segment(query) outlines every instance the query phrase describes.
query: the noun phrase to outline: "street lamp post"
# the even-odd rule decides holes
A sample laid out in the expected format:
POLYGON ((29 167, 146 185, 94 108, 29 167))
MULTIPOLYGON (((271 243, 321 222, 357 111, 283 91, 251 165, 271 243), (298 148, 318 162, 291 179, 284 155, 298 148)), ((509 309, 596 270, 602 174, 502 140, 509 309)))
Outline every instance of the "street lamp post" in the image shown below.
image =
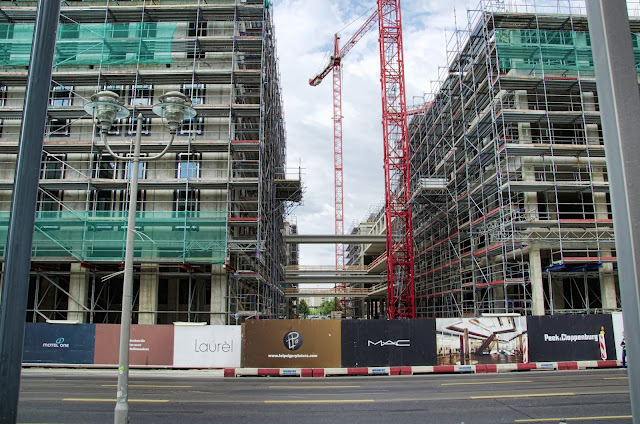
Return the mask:
MULTIPOLYGON (((125 424, 129 423, 128 386, 129 362, 129 347, 132 307, 133 287, 134 276, 133 271, 135 226, 137 207, 137 191, 141 144, 141 135, 142 113, 138 114, 133 156, 125 156, 114 153, 108 143, 107 136, 114 120, 129 116, 129 111, 122 105, 122 101, 117 94, 110 91, 103 91, 91 96, 91 102, 86 104, 85 110, 95 117, 96 123, 100 129, 100 136, 107 150, 115 159, 126 160, 130 162, 129 172, 130 184, 128 218, 125 251, 125 261, 119 354, 117 397, 114 418, 114 424, 125 424)), ((195 116, 196 112, 190 105, 189 98, 182 93, 173 91, 160 97, 160 103, 152 108, 154 113, 166 119, 169 128, 170 140, 162 151, 158 154, 145 158, 148 162, 162 157, 172 145, 176 133, 184 118, 188 119, 195 116)))

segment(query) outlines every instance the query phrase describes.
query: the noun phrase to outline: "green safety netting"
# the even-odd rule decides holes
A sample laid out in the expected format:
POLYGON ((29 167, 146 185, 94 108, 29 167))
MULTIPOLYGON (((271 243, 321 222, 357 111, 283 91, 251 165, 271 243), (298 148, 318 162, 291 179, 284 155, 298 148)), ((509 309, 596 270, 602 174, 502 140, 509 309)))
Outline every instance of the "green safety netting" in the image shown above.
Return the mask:
MULTIPOLYGON (((186 262, 223 263, 225 258, 225 250, 227 233, 226 216, 225 211, 196 212, 137 212, 136 229, 139 233, 135 240, 134 255, 137 259, 165 260, 186 262)), ((33 259, 51 260, 57 258, 74 259, 80 261, 124 261, 127 219, 127 212, 78 212, 65 210, 58 212, 37 212, 32 250, 33 259)), ((0 212, 0 250, 5 251, 9 212, 0 212)))
MULTIPOLYGON (((105 65, 135 63, 172 63, 171 57, 173 38, 177 24, 169 22, 155 23, 145 23, 101 24, 59 24, 55 52, 54 66, 69 65, 105 65)), ((34 29, 34 24, 5 24, 0 24, 0 65, 13 66, 24 66, 29 64, 30 53, 34 29)))
MULTIPOLYGON (((588 32, 564 31, 497 29, 495 33, 497 55, 501 71, 505 72, 511 69, 555 71, 594 71, 594 67, 589 36, 588 32)), ((640 36, 632 33, 632 41, 637 70, 640 71, 640 36)))

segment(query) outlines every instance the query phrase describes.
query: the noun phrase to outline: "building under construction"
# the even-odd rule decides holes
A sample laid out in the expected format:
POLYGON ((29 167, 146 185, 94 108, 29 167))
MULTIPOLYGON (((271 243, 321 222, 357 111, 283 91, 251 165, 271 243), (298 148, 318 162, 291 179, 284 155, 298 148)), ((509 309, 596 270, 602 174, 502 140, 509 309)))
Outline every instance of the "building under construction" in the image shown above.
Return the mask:
MULTIPOLYGON (((484 313, 516 313, 526 315, 609 312, 620 308, 613 226, 599 106, 584 2, 525 2, 483 1, 476 10, 469 10, 467 26, 457 29, 447 43, 447 66, 440 69, 439 80, 425 112, 410 119, 410 136, 417 317, 479 316, 484 313)), ((639 58, 640 21, 630 19, 635 53, 639 58)))
MULTIPOLYGON (((142 156, 159 152, 170 137, 162 119, 151 112, 160 95, 177 90, 189 96, 198 116, 184 121, 169 152, 158 161, 141 162, 138 190, 137 238, 135 246, 134 323, 149 324, 183 321, 235 324, 248 316, 277 317, 284 315, 285 213, 289 204, 300 200, 300 179, 287 179, 285 167, 285 132, 271 11, 268 0, 130 0, 63 1, 55 51, 34 236, 27 321, 68 320, 111 324, 120 320, 122 296, 122 264, 124 260, 129 186, 128 162, 116 160, 106 150, 91 116, 82 108, 93 94, 106 89, 118 94, 133 115, 115 122, 108 134, 109 144, 117 154, 131 152, 138 113, 142 113, 142 156)), ((2 130, 0 141, 0 208, 4 223, 0 236, 4 244, 36 9, 36 1, 3 2, 0 15, 0 115, 2 130)))

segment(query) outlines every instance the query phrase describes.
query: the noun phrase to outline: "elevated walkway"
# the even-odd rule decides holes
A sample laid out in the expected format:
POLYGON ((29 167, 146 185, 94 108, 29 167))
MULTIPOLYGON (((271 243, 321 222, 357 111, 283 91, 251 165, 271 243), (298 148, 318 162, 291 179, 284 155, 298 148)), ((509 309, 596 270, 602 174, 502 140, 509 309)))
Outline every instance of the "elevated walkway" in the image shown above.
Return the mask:
POLYGON ((333 287, 324 289, 320 288, 289 288, 285 289, 285 298, 311 297, 332 297, 355 298, 382 297, 386 296, 386 283, 382 283, 369 288, 345 287, 333 287))
POLYGON ((330 235, 304 235, 296 234, 294 235, 285 235, 285 242, 288 244, 375 244, 386 244, 386 235, 364 235, 360 234, 330 235))
POLYGON ((295 275, 286 275, 285 284, 322 284, 335 283, 356 284, 360 283, 365 284, 377 284, 386 280, 386 277, 382 275, 307 275, 303 276, 295 275))

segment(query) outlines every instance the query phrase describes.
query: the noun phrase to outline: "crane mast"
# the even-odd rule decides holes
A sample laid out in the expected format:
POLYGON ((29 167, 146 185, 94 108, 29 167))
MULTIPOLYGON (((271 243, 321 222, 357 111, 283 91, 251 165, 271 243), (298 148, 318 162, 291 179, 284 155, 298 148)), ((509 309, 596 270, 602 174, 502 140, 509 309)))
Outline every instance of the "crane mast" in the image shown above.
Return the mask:
MULTIPOLYGON (((339 45, 339 41, 340 37, 336 34, 334 40, 334 57, 337 58, 334 62, 333 71, 333 110, 334 132, 334 177, 335 191, 334 195, 335 207, 335 234, 340 235, 344 234, 343 219, 343 161, 342 138, 342 106, 341 97, 342 75, 339 45)), ((335 248, 335 261, 336 269, 340 270, 344 269, 344 244, 338 243, 335 248)), ((342 302, 344 307, 346 302, 342 302)))
POLYGON ((415 318, 415 296, 413 252, 412 215, 410 201, 411 197, 407 115, 400 0, 377 0, 378 14, 382 95, 382 115, 384 151, 386 239, 387 255, 387 314, 390 319, 401 318, 415 318))

